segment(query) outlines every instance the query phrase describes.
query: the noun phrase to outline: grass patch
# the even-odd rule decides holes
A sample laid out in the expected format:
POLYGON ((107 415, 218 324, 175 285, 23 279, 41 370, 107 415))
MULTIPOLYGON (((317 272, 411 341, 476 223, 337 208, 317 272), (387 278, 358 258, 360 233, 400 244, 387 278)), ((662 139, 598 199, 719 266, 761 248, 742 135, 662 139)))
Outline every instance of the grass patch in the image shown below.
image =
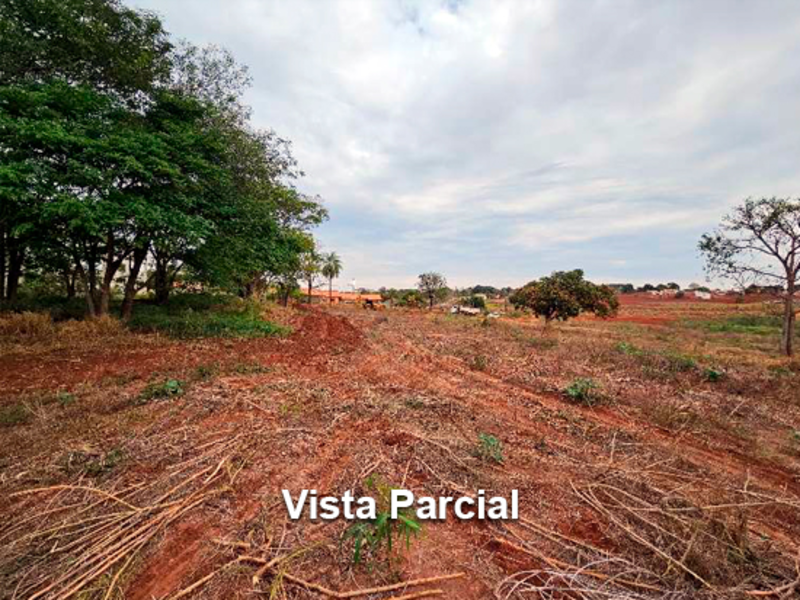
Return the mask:
POLYGON ((177 339, 191 339, 211 337, 224 338, 255 338, 288 334, 287 329, 262 318, 260 307, 255 304, 224 296, 199 294, 185 294, 177 297, 166 306, 158 306, 151 304, 138 305, 129 325, 134 331, 153 332, 160 332, 177 339))
POLYGON ((22 404, 15 404, 6 407, 0 408, 0 426, 9 427, 25 423, 30 419, 31 414, 22 404))
POLYGON ((723 320, 688 321, 684 323, 691 328, 698 328, 713 333, 730 333, 760 335, 770 335, 778 333, 781 329, 782 325, 781 316, 767 315, 748 314, 731 316, 723 320))

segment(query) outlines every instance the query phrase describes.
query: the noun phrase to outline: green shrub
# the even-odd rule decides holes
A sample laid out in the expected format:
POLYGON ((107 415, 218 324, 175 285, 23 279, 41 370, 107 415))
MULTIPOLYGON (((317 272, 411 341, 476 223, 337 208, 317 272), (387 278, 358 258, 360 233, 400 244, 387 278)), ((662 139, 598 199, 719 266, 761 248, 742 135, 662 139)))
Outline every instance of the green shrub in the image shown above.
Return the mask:
POLYGON ((499 464, 503 463, 502 443, 499 439, 492 435, 483 433, 479 433, 478 438, 478 445, 475 453, 478 458, 488 461, 492 461, 499 464))
POLYGON ((564 393, 569 399, 589 405, 594 405, 599 401, 600 397, 598 392, 599 388, 598 384, 591 378, 576 378, 564 389, 564 393))
POLYGON ((174 379, 170 379, 158 383, 154 382, 147 385, 144 390, 139 394, 139 399, 142 404, 152 400, 174 398, 182 395, 185 393, 183 381, 174 379))
POLYGON ((704 376, 707 381, 712 382, 716 382, 724 379, 725 375, 724 371, 712 367, 708 367, 704 369, 704 376))

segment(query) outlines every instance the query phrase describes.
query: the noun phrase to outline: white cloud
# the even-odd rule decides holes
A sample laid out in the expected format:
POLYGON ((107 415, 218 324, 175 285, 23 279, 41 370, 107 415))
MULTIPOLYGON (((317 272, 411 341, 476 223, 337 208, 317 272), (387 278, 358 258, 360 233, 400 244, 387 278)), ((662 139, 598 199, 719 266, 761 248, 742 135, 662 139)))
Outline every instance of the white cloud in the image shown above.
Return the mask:
POLYGON ((586 266, 619 279, 646 279, 662 258, 673 279, 695 277, 700 267, 693 248, 699 230, 713 226, 727 206, 747 195, 800 194, 800 129, 800 5, 793 0, 726 2, 588 2, 581 0, 498 1, 316 0, 131 0, 162 13, 170 30, 197 43, 214 42, 227 46, 250 67, 255 84, 248 97, 254 108, 254 120, 293 140, 295 153, 307 175, 302 188, 325 197, 333 219, 319 231, 324 244, 343 253, 346 280, 355 277, 366 285, 399 284, 427 265, 465 277, 491 277, 498 281, 526 280, 550 269, 586 266), (595 246, 615 242, 613 256, 595 246))

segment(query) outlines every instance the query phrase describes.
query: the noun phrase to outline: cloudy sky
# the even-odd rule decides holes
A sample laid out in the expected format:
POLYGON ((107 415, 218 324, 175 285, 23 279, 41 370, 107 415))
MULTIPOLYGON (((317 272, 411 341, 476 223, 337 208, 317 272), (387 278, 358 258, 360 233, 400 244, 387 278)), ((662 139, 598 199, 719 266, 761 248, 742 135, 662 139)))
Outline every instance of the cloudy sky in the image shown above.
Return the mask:
POLYGON ((254 122, 292 140, 294 152, 306 174, 300 189, 323 196, 332 218, 317 232, 323 247, 340 253, 346 266, 342 282, 355 278, 360 286, 409 286, 422 271, 440 270, 452 285, 517 285, 557 269, 583 268, 596 281, 702 281, 702 265, 695 248, 699 234, 713 227, 729 206, 750 195, 800 195, 800 1, 552 0, 509 2, 494 0, 373 0, 129 0, 136 6, 157 11, 172 34, 199 44, 220 43, 249 66, 254 82, 246 100, 254 107, 254 122))

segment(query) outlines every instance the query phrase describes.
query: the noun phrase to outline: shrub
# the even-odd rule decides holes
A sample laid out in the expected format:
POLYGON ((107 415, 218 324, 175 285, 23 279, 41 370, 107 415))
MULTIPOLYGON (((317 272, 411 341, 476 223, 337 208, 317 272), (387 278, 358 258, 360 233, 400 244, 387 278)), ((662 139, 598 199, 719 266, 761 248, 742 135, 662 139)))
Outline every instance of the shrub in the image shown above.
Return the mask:
POLYGON ((174 398, 182 395, 185 393, 183 381, 173 379, 169 379, 159 383, 149 383, 140 394, 139 399, 142 404, 152 400, 174 398))
POLYGON ((704 371, 704 376, 707 381, 712 382, 716 382, 722 380, 725 376, 725 372, 711 367, 707 367, 704 371))
POLYGON ((478 434, 478 445, 476 451, 476 456, 482 460, 491 461, 499 464, 503 463, 502 443, 499 439, 492 435, 483 433, 478 434))
POLYGON ((476 295, 472 295, 460 301, 462 305, 483 310, 486 310, 486 304, 485 299, 481 296, 476 295))
POLYGON ((570 399, 590 406, 596 404, 599 399, 599 386, 592 378, 575 378, 564 390, 564 394, 570 399))

